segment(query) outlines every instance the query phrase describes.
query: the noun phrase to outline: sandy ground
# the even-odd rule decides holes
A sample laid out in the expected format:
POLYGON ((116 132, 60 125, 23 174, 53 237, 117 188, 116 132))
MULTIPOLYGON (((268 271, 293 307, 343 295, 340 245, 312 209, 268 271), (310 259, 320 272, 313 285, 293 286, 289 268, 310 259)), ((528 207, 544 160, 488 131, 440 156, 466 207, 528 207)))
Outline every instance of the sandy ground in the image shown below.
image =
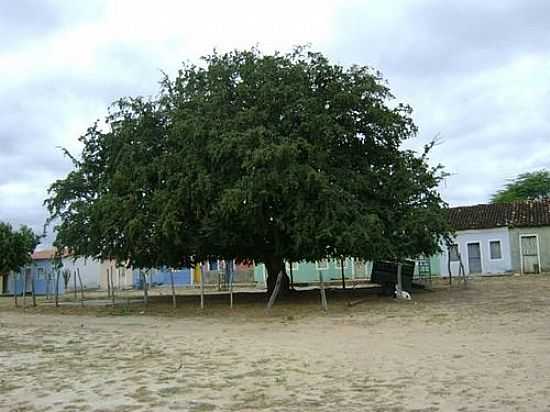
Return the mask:
POLYGON ((177 314, 170 314, 162 304, 152 307, 146 315, 140 315, 141 308, 95 312, 88 308, 62 315, 60 309, 13 310, 10 299, 0 299, 0 411, 102 411, 165 410, 194 411, 550 411, 550 276, 479 279, 471 282, 467 288, 439 286, 434 291, 415 294, 413 302, 401 302, 372 295, 364 303, 351 307, 346 304, 353 297, 337 293, 329 293, 329 314, 321 314, 317 300, 310 296, 297 302, 280 302, 270 315, 265 314, 263 297, 254 299, 237 296, 235 309, 229 311, 226 304, 212 300, 204 314, 196 310, 196 302, 181 302, 177 314))

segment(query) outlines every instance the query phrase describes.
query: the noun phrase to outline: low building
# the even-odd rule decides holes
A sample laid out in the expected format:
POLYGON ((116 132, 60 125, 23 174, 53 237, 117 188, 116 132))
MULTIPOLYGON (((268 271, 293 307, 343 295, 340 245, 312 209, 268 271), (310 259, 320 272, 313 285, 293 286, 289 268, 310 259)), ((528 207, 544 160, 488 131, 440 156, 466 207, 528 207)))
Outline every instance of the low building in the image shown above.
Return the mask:
POLYGON ((7 294, 7 289, 8 275, 3 273, 0 273, 0 295, 7 294))
POLYGON ((143 274, 146 276, 149 287, 156 287, 171 286, 172 275, 174 279, 174 283, 175 287, 192 286, 191 268, 178 268, 174 269, 163 267, 158 269, 138 270, 133 270, 132 276, 133 282, 133 286, 137 288, 143 288, 143 274))
POLYGON ((550 271, 550 200, 542 200, 495 204, 483 204, 449 209, 449 222, 456 232, 450 248, 443 244, 443 252, 440 257, 439 269, 442 276, 448 276, 450 271, 453 276, 458 275, 461 262, 467 275, 486 275, 520 273, 537 273, 550 271))
POLYGON ((520 273, 535 273, 550 272, 550 199, 545 200, 512 204, 510 214, 514 217, 509 227, 511 250, 511 257, 512 271, 520 273))
POLYGON ((23 294, 24 289, 27 294, 32 293, 34 279, 34 291, 36 295, 44 295, 55 294, 56 288, 63 295, 65 282, 61 275, 57 285, 56 278, 56 263, 55 259, 56 249, 45 249, 47 250, 35 251, 32 255, 32 263, 17 272, 12 272, 4 279, 3 283, 6 288, 4 294, 14 295, 14 293, 23 294))
MULTIPOLYGON (((360 278, 365 279, 370 278, 370 274, 372 269, 372 262, 365 263, 356 259, 347 258, 343 260, 331 260, 325 259, 318 262, 292 262, 292 271, 289 262, 286 263, 286 272, 290 277, 291 273, 294 284, 305 284, 314 283, 319 281, 319 273, 322 273, 324 281, 341 281, 342 277, 342 268, 344 273, 344 279, 349 280, 356 278, 360 278)), ((267 275, 267 271, 264 264, 256 264, 254 273, 255 281, 262 286, 266 283, 267 275)))
POLYGON ((78 290, 81 287, 80 282, 82 282, 82 288, 88 290, 101 289, 101 279, 102 263, 98 260, 80 257, 76 257, 68 255, 62 259, 63 271, 67 271, 70 275, 67 286, 67 289, 75 289, 75 283, 78 290), (78 275, 80 275, 80 280, 78 279, 78 275))
POLYGON ((192 268, 179 268, 173 269, 166 267, 162 267, 157 269, 141 270, 133 270, 133 285, 138 288, 143 288, 143 278, 142 273, 147 274, 147 279, 151 286, 164 287, 171 286, 171 282, 172 274, 174 277, 174 284, 178 287, 185 287, 200 286, 201 275, 204 276, 204 284, 209 285, 227 286, 229 283, 229 277, 232 276, 234 283, 250 283, 254 282, 254 270, 253 265, 242 263, 237 264, 235 261, 227 260, 210 259, 210 260, 192 268))

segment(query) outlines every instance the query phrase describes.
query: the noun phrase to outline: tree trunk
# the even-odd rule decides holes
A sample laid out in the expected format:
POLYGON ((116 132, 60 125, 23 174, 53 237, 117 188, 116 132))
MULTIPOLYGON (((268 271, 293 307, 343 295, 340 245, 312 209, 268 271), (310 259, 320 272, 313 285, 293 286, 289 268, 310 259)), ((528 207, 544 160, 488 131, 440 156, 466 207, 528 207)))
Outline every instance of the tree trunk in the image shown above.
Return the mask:
POLYGON ((267 290, 268 296, 271 296, 274 290, 277 279, 279 272, 282 272, 283 274, 280 287, 279 296, 285 295, 289 293, 290 287, 290 280, 286 272, 285 264, 283 259, 275 256, 271 256, 266 258, 264 263, 266 267, 268 276, 267 277, 267 290))

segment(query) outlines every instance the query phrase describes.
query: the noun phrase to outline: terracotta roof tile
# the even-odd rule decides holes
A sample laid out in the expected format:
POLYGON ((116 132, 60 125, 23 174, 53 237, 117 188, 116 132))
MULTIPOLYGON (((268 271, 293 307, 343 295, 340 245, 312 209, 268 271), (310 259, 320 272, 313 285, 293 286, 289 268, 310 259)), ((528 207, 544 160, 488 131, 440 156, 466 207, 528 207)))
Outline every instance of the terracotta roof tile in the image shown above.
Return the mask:
MULTIPOLYGON (((33 252, 32 256, 31 256, 33 260, 45 260, 52 259, 54 258, 57 251, 57 249, 55 248, 49 248, 51 249, 46 249, 38 251, 33 252)), ((63 257, 65 257, 69 255, 69 254, 66 250, 64 254, 63 252, 63 257)))
POLYGON ((449 222, 455 230, 482 229, 501 227, 517 227, 540 226, 550 225, 550 199, 543 200, 493 204, 483 204, 472 206, 449 208, 449 222))

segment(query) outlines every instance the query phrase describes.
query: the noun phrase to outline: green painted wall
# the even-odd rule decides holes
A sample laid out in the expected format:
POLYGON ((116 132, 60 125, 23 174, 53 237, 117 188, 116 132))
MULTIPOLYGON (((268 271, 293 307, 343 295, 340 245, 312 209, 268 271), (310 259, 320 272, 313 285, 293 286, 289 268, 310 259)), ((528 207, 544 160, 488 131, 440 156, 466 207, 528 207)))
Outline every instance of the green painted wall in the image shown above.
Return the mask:
MULTIPOLYGON (((305 283, 318 282, 319 278, 319 270, 314 262, 299 262, 297 270, 293 270, 294 283, 305 283)), ((329 261, 328 269, 322 270, 323 276, 325 281, 341 280, 341 270, 339 261, 329 261)), ((372 269, 372 263, 368 262, 364 265, 355 261, 355 276, 357 279, 364 278, 370 278, 370 272, 372 269)), ((431 276, 441 276, 440 269, 440 255, 435 255, 430 258, 430 264, 431 276)), ((254 270, 254 277, 256 282, 263 285, 264 279, 264 264, 256 264, 254 270)), ((344 275, 346 279, 352 279, 351 259, 347 259, 344 271, 344 275)), ((289 275, 288 266, 287 264, 287 271, 289 275)))
POLYGON ((521 271, 520 264, 520 248, 519 244, 520 234, 537 234, 539 239, 541 270, 543 272, 550 272, 550 226, 544 226, 540 227, 534 227, 512 228, 509 229, 510 237, 510 242, 512 258, 512 270, 519 273, 521 271))
MULTIPOLYGON (((319 270, 315 263, 309 262, 297 262, 297 268, 293 269, 293 275, 294 283, 303 283, 318 282, 319 278, 319 270)), ((341 269, 339 261, 328 261, 328 269, 321 270, 325 281, 337 280, 341 280, 341 269)), ((256 264, 254 272, 256 282, 264 284, 264 264, 256 264)), ((346 259, 344 271, 344 275, 346 279, 351 279, 352 277, 351 259, 346 259)), ((365 267, 356 264, 356 278, 365 277, 365 267)), ((290 275, 287 264, 287 273, 290 275)))
POLYGON ((432 256, 430 258, 431 275, 434 276, 441 276, 441 271, 440 267, 441 263, 440 260, 441 256, 442 255, 439 254, 432 256))

